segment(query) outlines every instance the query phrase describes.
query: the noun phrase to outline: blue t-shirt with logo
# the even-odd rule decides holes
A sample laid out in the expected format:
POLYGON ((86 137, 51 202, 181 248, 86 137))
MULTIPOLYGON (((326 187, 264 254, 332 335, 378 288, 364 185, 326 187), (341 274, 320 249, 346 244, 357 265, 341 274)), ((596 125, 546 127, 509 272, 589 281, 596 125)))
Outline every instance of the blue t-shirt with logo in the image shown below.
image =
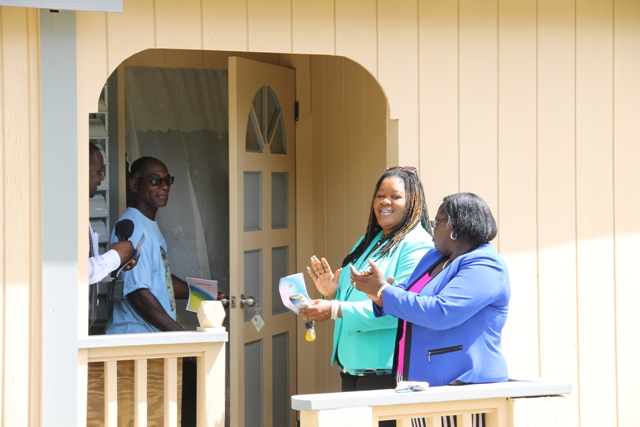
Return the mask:
MULTIPOLYGON (((147 289, 154 295, 171 318, 176 320, 176 310, 175 299, 168 259, 166 242, 156 222, 148 218, 135 208, 129 207, 118 220, 129 219, 134 223, 133 235, 129 239, 136 248, 142 237, 142 244, 139 249, 140 256, 134 269, 121 273, 124 284, 124 299, 120 302, 113 302, 112 314, 107 323, 106 334, 112 334, 151 332, 160 332, 160 330, 146 321, 136 310, 129 299, 129 294, 139 289, 147 289)), ((112 243, 117 241, 114 228, 111 237, 112 243)))

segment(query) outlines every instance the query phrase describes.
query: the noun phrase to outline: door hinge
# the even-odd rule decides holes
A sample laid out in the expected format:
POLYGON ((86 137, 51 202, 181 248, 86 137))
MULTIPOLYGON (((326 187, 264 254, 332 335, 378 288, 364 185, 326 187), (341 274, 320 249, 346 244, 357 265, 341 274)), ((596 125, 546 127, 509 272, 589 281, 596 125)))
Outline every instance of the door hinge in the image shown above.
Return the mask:
POLYGON ((297 101, 295 101, 294 108, 294 117, 295 121, 298 121, 299 119, 299 102, 297 101))

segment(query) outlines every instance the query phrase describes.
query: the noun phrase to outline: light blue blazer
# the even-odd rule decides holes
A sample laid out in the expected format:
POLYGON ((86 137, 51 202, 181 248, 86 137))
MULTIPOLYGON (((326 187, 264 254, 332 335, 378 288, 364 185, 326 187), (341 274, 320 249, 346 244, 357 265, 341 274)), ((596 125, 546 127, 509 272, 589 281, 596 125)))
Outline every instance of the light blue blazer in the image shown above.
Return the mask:
MULTIPOLYGON (((371 299, 364 293, 353 288, 350 283, 350 269, 347 264, 341 271, 336 299, 341 302, 342 318, 335 321, 332 357, 332 364, 339 360, 341 366, 351 369, 392 369, 394 346, 397 327, 397 319, 391 316, 376 317, 373 312, 371 299)), ((418 262, 432 245, 432 238, 422 226, 418 225, 406 235, 391 255, 383 258, 376 257, 379 247, 370 254, 376 243, 382 236, 382 231, 372 242, 359 259, 352 263, 357 270, 369 269, 367 260, 372 258, 387 278, 394 277, 395 283, 401 283, 410 276, 418 262)), ((360 243, 362 237, 354 247, 360 243)))

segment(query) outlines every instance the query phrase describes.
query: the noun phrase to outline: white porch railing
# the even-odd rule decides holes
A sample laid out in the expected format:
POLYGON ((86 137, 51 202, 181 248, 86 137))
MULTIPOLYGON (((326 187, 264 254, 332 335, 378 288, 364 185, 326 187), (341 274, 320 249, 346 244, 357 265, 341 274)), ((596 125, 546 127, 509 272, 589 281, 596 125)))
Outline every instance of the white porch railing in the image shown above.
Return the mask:
POLYGON ((177 369, 178 357, 197 357, 197 427, 224 427, 225 417, 225 344, 228 340, 228 334, 223 326, 201 332, 178 332, 91 336, 79 340, 78 349, 78 425, 84 425, 87 417, 88 362, 104 362, 104 426, 116 427, 118 422, 117 383, 117 361, 134 360, 134 426, 145 427, 147 423, 147 359, 164 359, 164 425, 177 427, 178 413, 178 378, 177 369))
POLYGON ((459 386, 431 387, 419 392, 397 393, 393 390, 383 390, 352 392, 299 395, 292 397, 292 408, 301 412, 300 417, 301 427, 378 427, 378 421, 396 419, 398 427, 411 427, 411 418, 425 417, 427 427, 440 427, 440 418, 445 415, 457 415, 457 427, 472 427, 471 414, 486 413, 486 427, 515 427, 520 425, 553 427, 576 425, 571 422, 566 398, 560 395, 571 393, 571 384, 545 381, 510 381, 504 383, 482 384, 459 386))

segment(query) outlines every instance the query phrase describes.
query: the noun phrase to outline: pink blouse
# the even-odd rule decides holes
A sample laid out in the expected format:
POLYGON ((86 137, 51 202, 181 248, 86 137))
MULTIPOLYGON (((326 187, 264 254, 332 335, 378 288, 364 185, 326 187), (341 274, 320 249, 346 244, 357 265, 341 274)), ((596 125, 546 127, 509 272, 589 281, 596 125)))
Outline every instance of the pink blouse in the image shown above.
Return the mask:
MULTIPOLYGON (((406 332, 406 328, 407 322, 401 319, 402 325, 402 334, 401 338, 399 342, 398 351, 398 363, 397 370, 398 374, 404 374, 404 360, 405 350, 406 332)), ((432 278, 428 272, 419 279, 409 288, 406 290, 409 292, 413 292, 417 293, 423 289, 429 282, 432 278)))

